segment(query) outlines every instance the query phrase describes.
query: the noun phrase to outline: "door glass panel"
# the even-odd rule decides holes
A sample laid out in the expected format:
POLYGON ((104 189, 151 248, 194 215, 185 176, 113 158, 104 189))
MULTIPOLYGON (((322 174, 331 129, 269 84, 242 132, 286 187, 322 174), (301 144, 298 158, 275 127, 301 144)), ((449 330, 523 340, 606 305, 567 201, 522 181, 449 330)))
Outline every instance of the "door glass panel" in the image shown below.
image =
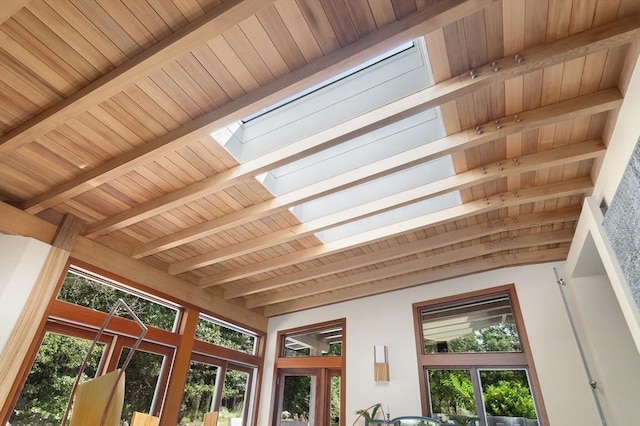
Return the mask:
POLYGON ((331 426, 340 426, 341 399, 341 378, 339 374, 337 375, 332 375, 330 379, 331 380, 330 391, 330 415, 329 417, 331 426))
POLYGON ((475 398, 472 380, 470 370, 437 370, 427 370, 428 387, 430 397, 432 417, 439 417, 443 422, 448 422, 451 424, 463 425, 474 424, 478 418, 475 403, 475 398))
POLYGON ((208 412, 213 411, 212 406, 216 381, 219 370, 218 366, 191 361, 186 383, 184 391, 184 395, 179 416, 180 421, 180 425, 200 426, 203 424, 204 414, 208 412))
POLYGON ((226 371, 219 416, 218 426, 243 426, 245 422, 244 416, 247 391, 249 384, 250 375, 246 372, 228 368, 226 371))
POLYGON ((484 405, 487 416, 487 426, 538 426, 536 411, 526 370, 520 369, 512 370, 479 370, 479 375, 484 405))
MULTIPOLYGON (((90 340, 47 332, 38 351, 35 361, 9 421, 13 425, 60 425, 64 414, 74 381, 91 344, 90 340)), ((97 344, 93 351, 83 375, 81 383, 95 376, 104 348, 104 344, 97 344)))
POLYGON ((284 383, 282 394, 280 407, 280 426, 303 426, 314 425, 316 397, 315 393, 317 377, 310 375, 286 375, 283 377, 284 383))
MULTIPOLYGON (((157 388, 158 379, 164 358, 164 355, 142 351, 138 349, 133 355, 131 360, 126 368, 125 375, 125 395, 122 416, 122 420, 130 422, 133 412, 150 413, 152 405, 157 388)), ((122 351, 118 364, 118 368, 122 366, 131 348, 124 347, 122 351)))

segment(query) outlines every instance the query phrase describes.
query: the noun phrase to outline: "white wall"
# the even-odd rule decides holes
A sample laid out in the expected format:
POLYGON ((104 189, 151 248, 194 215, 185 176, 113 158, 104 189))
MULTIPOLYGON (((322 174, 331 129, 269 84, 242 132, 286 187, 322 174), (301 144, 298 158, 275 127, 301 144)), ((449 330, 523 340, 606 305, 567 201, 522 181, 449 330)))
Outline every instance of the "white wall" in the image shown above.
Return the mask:
POLYGON ((414 335, 414 327, 411 307, 412 303, 513 283, 515 284, 537 372, 551 425, 593 424, 597 413, 587 378, 553 272, 552 266, 562 270, 563 262, 502 269, 398 291, 272 318, 269 323, 258 425, 269 425, 273 384, 273 367, 276 344, 276 335, 279 330, 345 317, 346 321, 346 425, 351 425, 356 417, 354 412, 377 402, 390 407, 392 417, 421 413, 417 358, 414 335), (390 382, 382 384, 373 382, 373 345, 387 345, 389 353, 390 382))
POLYGON ((22 310, 49 253, 51 246, 31 238, 10 235, 0 234, 0 351, 1 353, 22 310))
POLYGON ((596 393, 601 403, 604 416, 608 424, 623 425, 638 416, 637 400, 640 395, 640 354, 636 348, 607 275, 595 275, 584 277, 574 277, 564 290, 569 294, 570 308, 575 320, 590 371, 591 378, 597 382, 596 393))

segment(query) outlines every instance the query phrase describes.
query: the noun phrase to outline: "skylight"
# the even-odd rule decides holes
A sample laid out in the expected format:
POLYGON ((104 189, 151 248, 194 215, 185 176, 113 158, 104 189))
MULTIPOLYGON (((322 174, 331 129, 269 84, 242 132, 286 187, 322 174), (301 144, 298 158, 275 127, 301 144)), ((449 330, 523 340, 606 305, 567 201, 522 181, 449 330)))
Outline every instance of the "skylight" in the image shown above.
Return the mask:
MULTIPOLYGON (((462 203, 458 191, 434 197, 421 196, 422 187, 455 174, 452 158, 447 156, 405 169, 406 160, 429 143, 446 135, 438 107, 432 108, 296 160, 256 177, 275 197, 285 195, 302 201, 289 209, 301 222, 306 223, 319 239, 326 243, 420 217, 462 203)), ((421 39, 401 46, 246 118, 242 121, 213 132, 212 137, 222 145, 241 163, 259 158, 275 150, 285 147, 423 89, 433 84, 424 44, 421 39)))
POLYGON ((391 57, 401 52, 414 47, 414 42, 411 41, 388 51, 368 61, 362 63, 350 69, 336 75, 324 81, 280 101, 242 119, 241 122, 245 124, 253 120, 292 102, 328 86, 342 79, 353 75, 367 68, 391 57))

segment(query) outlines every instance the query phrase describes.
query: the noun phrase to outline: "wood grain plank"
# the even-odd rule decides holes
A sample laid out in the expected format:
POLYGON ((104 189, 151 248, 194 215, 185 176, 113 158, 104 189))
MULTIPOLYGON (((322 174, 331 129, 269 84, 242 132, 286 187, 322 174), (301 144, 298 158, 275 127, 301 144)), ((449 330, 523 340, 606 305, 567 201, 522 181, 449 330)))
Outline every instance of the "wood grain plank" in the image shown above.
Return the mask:
POLYGON ((322 50, 311 29, 307 23, 303 14, 295 0, 283 0, 275 3, 274 6, 283 22, 307 63, 311 62, 323 55, 322 50))
POLYGON ((569 27, 571 19, 572 2, 565 0, 549 0, 547 24, 547 28, 546 43, 551 42, 566 37, 569 33, 569 27))
POLYGON ((488 62, 488 51, 486 35, 485 18, 485 13, 483 9, 473 14, 463 18, 464 27, 465 43, 467 50, 467 54, 469 61, 469 67, 474 68, 480 66, 488 62))
POLYGON ((380 28, 396 20, 395 13, 393 9, 393 4, 390 2, 382 2, 375 0, 369 0, 369 6, 371 10, 377 28, 380 28))
POLYGON ((525 35, 524 45, 525 49, 545 42, 547 31, 548 7, 549 6, 547 1, 532 0, 526 0, 525 7, 525 28, 524 37, 525 35))
POLYGON ((569 34, 574 34, 585 30, 591 28, 597 3, 597 0, 574 0, 573 4, 569 29, 569 34))
POLYGON ((0 25, 2 24, 16 14, 22 9, 27 6, 30 0, 5 0, 2 5, 3 6, 0 10, 0 25))
POLYGON ((319 0, 327 16, 328 20, 339 43, 343 47, 352 43, 358 39, 358 34, 354 24, 350 17, 348 10, 343 0, 319 0))
POLYGON ((262 10, 257 14, 257 18, 264 28, 270 39, 271 39, 290 70, 294 70, 303 66, 307 63, 304 57, 291 34, 285 25, 277 10, 273 6, 262 10))
POLYGON ((370 33, 376 30, 377 28, 374 17, 369 4, 368 0, 351 0, 345 3, 352 21, 359 36, 362 36, 370 33))
POLYGON ((509 1, 503 1, 503 29, 504 51, 505 56, 507 56, 522 52, 525 47, 525 17, 526 5, 525 0, 511 0, 509 1))
POLYGON ((315 37, 315 38, 323 52, 326 55, 340 48, 340 44, 337 36, 334 31, 321 3, 314 0, 296 0, 306 21, 315 37))
MULTIPOLYGON (((250 20, 248 24, 231 28, 222 35, 229 44, 230 48, 234 50, 237 54, 258 84, 263 85, 271 81, 275 78, 270 66, 267 66, 266 62, 267 58, 275 52, 277 58, 280 56, 267 35, 268 43, 259 42, 256 46, 247 38, 247 33, 253 30, 250 20), (269 44, 271 44, 271 49, 269 52, 269 44), (259 53, 259 49, 264 51, 259 53)), ((269 61, 279 75, 286 74, 289 70, 280 57, 278 61, 269 61)), ((263 31, 262 27, 255 17, 252 17, 253 24, 258 26, 263 31)), ((260 36, 264 39, 265 35, 258 35, 258 37, 254 37, 259 40, 260 36)))

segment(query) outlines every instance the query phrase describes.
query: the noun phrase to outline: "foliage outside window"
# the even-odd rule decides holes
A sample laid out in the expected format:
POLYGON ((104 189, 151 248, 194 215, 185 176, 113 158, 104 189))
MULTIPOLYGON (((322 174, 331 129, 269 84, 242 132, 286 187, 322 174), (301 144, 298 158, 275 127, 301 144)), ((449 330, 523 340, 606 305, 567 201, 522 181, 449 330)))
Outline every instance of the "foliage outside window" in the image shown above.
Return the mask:
POLYGON ((196 330, 196 339, 221 346, 227 348, 254 355, 257 349, 257 340, 256 335, 247 331, 232 327, 205 315, 200 315, 196 330))
MULTIPOLYGON (((103 312, 109 312, 119 299, 123 299, 127 304, 145 324, 170 331, 174 330, 178 311, 176 307, 171 307, 116 288, 109 284, 104 280, 100 280, 80 271, 70 270, 65 279, 57 299, 103 312)), ((125 318, 129 315, 122 310, 117 314, 125 318)))
POLYGON ((458 425, 479 425, 516 424, 526 426, 537 426, 539 417, 529 374, 528 362, 519 332, 523 329, 519 319, 519 312, 515 312, 511 300, 515 295, 510 288, 499 293, 475 295, 457 300, 435 301, 415 304, 416 314, 416 331, 419 335, 420 368, 425 372, 421 378, 424 414, 458 425))
MULTIPOLYGON (((60 425, 76 375, 91 344, 89 340, 47 332, 38 351, 35 361, 9 421, 10 425, 60 425)), ((87 380, 95 376, 105 345, 100 343, 94 350, 83 375, 83 380, 87 380)))

